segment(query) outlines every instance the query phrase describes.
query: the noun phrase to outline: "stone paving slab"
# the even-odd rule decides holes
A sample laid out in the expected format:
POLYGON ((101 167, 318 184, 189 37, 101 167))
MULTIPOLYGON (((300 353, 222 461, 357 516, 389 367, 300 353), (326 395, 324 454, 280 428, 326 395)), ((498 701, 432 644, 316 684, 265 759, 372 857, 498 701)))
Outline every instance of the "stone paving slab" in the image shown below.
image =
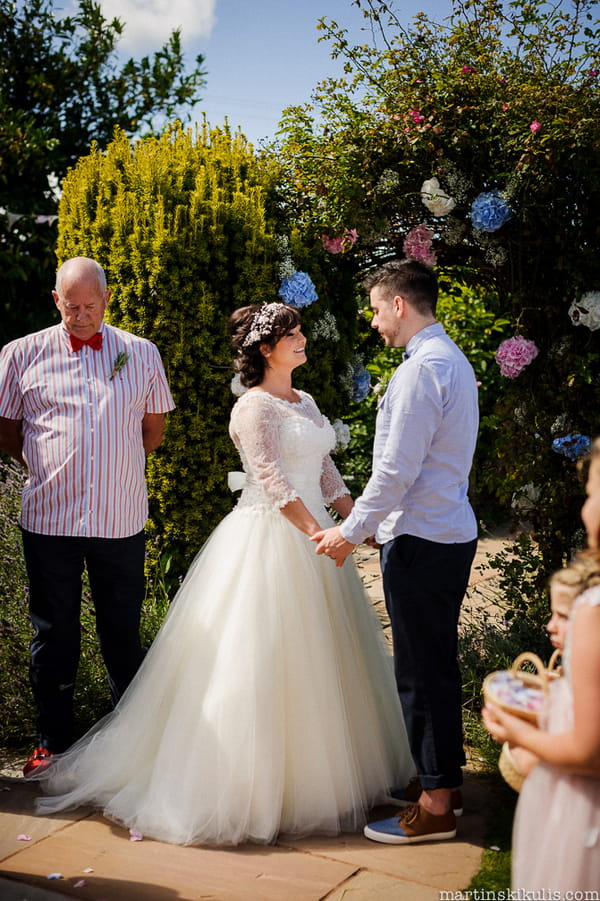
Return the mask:
MULTIPOLYGON (((89 901, 255 901, 383 901, 439 901, 439 892, 463 890, 480 867, 488 796, 486 777, 467 771, 464 792, 466 813, 458 822, 457 840, 397 847, 371 842, 358 833, 332 837, 311 837, 296 841, 281 841, 272 846, 243 845, 233 849, 175 846, 146 839, 133 843, 126 830, 87 810, 78 810, 59 817, 37 817, 32 805, 39 788, 21 779, 0 779, 0 899, 10 901, 57 901, 65 897, 89 901), (12 890, 24 885, 22 896, 3 892, 6 881, 12 890), (39 891, 29 897, 25 892, 30 885, 39 891), (29 843, 17 840, 20 834, 31 836, 29 843), (61 879, 47 880, 52 873, 62 873, 61 879)), ((373 810, 373 818, 391 815, 395 808, 383 807, 373 810)))

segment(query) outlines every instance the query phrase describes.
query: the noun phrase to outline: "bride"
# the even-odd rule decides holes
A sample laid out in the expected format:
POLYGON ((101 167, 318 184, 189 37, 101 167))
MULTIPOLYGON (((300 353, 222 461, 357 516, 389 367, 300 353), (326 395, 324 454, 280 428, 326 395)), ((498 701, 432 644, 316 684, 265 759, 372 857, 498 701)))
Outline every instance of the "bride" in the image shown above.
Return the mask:
POLYGON ((48 813, 88 803, 100 808, 107 817, 146 836, 178 844, 236 844, 246 841, 269 843, 281 835, 333 834, 361 829, 371 808, 392 786, 407 784, 414 771, 392 670, 380 630, 351 559, 341 568, 315 552, 309 536, 332 524, 324 503, 346 517, 353 502, 329 455, 335 441, 334 431, 309 394, 292 388, 292 371, 307 360, 297 310, 278 302, 240 308, 230 317, 229 328, 242 384, 248 389, 234 404, 229 431, 241 457, 246 480, 238 505, 219 525, 197 555, 140 670, 115 710, 38 775, 47 795, 37 800, 39 812, 48 813))

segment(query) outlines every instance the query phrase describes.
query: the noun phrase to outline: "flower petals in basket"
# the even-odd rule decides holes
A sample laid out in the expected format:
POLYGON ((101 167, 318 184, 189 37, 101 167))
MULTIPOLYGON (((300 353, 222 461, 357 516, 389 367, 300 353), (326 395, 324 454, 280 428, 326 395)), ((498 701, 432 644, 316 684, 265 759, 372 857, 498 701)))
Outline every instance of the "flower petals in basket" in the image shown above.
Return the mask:
POLYGON ((496 705, 507 712, 534 723, 543 709, 550 680, 561 674, 554 668, 558 654, 554 653, 547 669, 537 655, 525 651, 516 658, 510 670, 496 671, 485 677, 483 685, 484 702, 496 705), (524 663, 528 663, 534 667, 534 671, 520 669, 524 663))

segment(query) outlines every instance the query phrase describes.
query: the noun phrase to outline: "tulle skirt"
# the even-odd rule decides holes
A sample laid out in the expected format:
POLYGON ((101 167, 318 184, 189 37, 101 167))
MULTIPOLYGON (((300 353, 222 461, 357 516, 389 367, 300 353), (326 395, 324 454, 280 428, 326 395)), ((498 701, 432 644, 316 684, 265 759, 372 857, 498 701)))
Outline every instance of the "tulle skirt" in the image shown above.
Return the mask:
POLYGON ((315 555, 314 545, 277 511, 239 506, 223 520, 196 557, 141 668, 117 707, 68 751, 57 758, 41 777, 46 795, 38 800, 39 812, 48 813, 89 803, 101 809, 106 816, 149 837, 180 844, 237 844, 244 841, 269 843, 280 834, 291 837, 357 830, 365 823, 368 811, 390 787, 404 784, 415 773, 391 666, 380 629, 352 560, 339 569, 327 558, 315 555))

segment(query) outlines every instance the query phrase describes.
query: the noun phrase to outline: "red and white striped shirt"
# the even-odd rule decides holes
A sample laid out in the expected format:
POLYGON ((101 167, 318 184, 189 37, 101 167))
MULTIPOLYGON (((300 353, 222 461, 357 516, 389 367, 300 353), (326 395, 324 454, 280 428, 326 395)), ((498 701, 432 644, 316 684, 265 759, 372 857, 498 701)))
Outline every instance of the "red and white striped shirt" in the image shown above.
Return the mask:
POLYGON ((23 491, 20 524, 25 529, 39 534, 88 537, 121 538, 136 534, 144 527, 148 514, 144 451, 141 424, 145 413, 163 413, 175 408, 158 349, 150 341, 102 323, 103 342, 99 351, 84 345, 78 353, 72 350, 68 333, 62 323, 8 343, 0 352, 0 416, 23 421, 23 455, 28 468, 28 479, 23 491), (120 353, 129 354, 126 364, 110 379, 114 363, 120 353))

